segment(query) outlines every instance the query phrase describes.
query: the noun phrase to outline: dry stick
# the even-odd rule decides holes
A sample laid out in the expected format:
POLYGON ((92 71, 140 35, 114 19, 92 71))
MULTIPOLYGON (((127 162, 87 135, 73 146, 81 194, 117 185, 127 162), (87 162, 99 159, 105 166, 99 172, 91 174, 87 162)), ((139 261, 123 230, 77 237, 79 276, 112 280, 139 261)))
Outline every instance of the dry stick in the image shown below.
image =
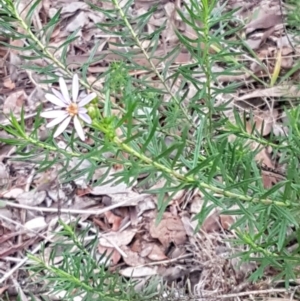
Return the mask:
POLYGON ((265 290, 260 290, 252 291, 242 292, 234 294, 230 294, 218 296, 215 296, 216 299, 220 298, 221 299, 231 298, 238 297, 246 296, 251 295, 263 294, 272 293, 287 293, 289 292, 285 289, 269 289, 265 290))
POLYGON ((17 258, 9 256, 7 256, 0 259, 10 262, 12 262, 17 263, 21 261, 22 259, 17 258))
MULTIPOLYGON (((98 210, 94 210, 74 209, 69 209, 61 208, 60 211, 61 213, 74 214, 86 214, 99 215, 109 211, 118 207, 126 205, 126 203, 130 202, 130 200, 124 200, 124 201, 98 210)), ((20 204, 15 203, 7 200, 0 199, 0 201, 4 202, 4 205, 15 208, 19 208, 24 209, 36 211, 45 212, 57 213, 57 208, 36 207, 20 204)))
POLYGON ((183 259, 188 258, 193 256, 193 254, 184 254, 186 255, 181 255, 175 258, 173 258, 166 260, 151 262, 140 265, 135 266, 134 268, 144 267, 147 266, 160 265, 167 264, 179 261, 181 259, 183 259))

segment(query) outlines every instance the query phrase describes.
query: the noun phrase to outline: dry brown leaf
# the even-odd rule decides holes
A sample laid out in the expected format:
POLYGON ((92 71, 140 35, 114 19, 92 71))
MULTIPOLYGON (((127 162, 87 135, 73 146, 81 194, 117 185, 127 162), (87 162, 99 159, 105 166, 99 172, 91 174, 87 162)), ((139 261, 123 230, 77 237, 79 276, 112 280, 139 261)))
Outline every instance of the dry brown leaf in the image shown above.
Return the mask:
POLYGON ((163 5, 169 1, 170 0, 135 0, 135 5, 137 9, 141 9, 142 8, 146 10, 148 10, 154 6, 152 5, 163 5))
MULTIPOLYGON (((268 169, 275 170, 275 165, 272 161, 270 157, 266 148, 262 148, 255 156, 255 159, 257 163, 263 167, 270 168, 268 169)), ((261 173, 264 188, 268 189, 272 187, 274 184, 278 182, 279 178, 277 178, 269 172, 262 170, 261 173)), ((261 145, 259 143, 252 141, 250 145, 253 150, 259 148, 261 148, 261 145)))
POLYGON ((245 26, 246 32, 247 33, 253 32, 254 31, 258 29, 267 29, 282 23, 282 16, 279 14, 272 13, 268 13, 263 11, 261 11, 260 16, 256 19, 252 21, 245 26))
MULTIPOLYGON (((194 231, 196 228, 198 223, 197 221, 193 221, 191 222, 189 217, 184 215, 181 218, 183 224, 187 235, 191 237, 194 237, 195 234, 194 231)), ((200 212, 199 210, 198 213, 200 212)))
POLYGON ((107 218, 108 223, 111 224, 112 224, 112 229, 110 230, 114 231, 118 231, 118 230, 120 227, 121 221, 122 223, 122 218, 114 214, 110 211, 104 213, 106 218, 107 218))
POLYGON ((263 186, 265 189, 269 189, 273 187, 275 183, 276 184, 278 182, 278 178, 277 178, 271 174, 270 173, 270 172, 262 170, 261 173, 262 178, 263 182, 263 186))
POLYGON ((142 249, 142 243, 141 239, 137 238, 139 239, 134 239, 136 240, 132 243, 131 248, 132 251, 138 253, 140 253, 142 249))
POLYGON ((138 254, 142 257, 147 257, 149 255, 153 248, 154 244, 155 243, 150 243, 144 242, 142 248, 141 252, 138 254))
POLYGON ((72 1, 62 7, 61 14, 66 16, 67 17, 74 14, 76 11, 81 10, 88 10, 89 8, 88 4, 84 3, 86 2, 76 1, 72 1))
POLYGON ((1 190, 6 189, 7 189, 9 182, 9 174, 6 167, 3 163, 0 162, 0 188, 1 190))
POLYGON ((204 201, 203 197, 199 194, 196 194, 193 198, 190 205, 190 212, 196 214, 198 214, 201 210, 203 206, 204 202, 204 201))
POLYGON ((285 47, 283 48, 282 49, 282 58, 281 67, 285 69, 289 69, 292 68, 295 62, 294 63, 294 59, 292 55, 294 51, 291 47, 285 47))
MULTIPOLYGON (((36 217, 28 221, 24 224, 24 228, 28 230, 28 231, 27 235, 30 237, 34 237, 36 236, 36 232, 38 232, 47 228, 48 224, 46 222, 44 217, 42 216, 38 216, 40 217, 36 217)), ((22 226, 21 230, 23 228, 22 226)))
POLYGON ((260 37, 251 37, 247 39, 246 42, 246 43, 250 49, 251 48, 253 50, 254 50, 258 49, 261 44, 262 38, 260 37))
POLYGON ((100 245, 106 247, 111 247, 113 248, 115 246, 125 246, 129 244, 131 242, 137 231, 136 229, 128 229, 121 232, 112 232, 107 234, 100 237, 99 242, 100 245))
POLYGON ((203 223, 201 227, 202 230, 207 233, 217 232, 221 230, 221 226, 219 218, 220 214, 221 213, 217 210, 216 210, 206 218, 203 223))
POLYGON ((256 162, 271 169, 275 169, 275 167, 266 149, 264 148, 258 143, 254 141, 252 141, 250 145, 251 149, 255 150, 260 148, 261 149, 255 156, 255 158, 256 162))
MULTIPOLYGON (((137 226, 139 220, 138 219, 138 208, 133 206, 130 206, 129 208, 128 206, 128 210, 126 210, 128 213, 130 221, 132 226, 137 226)), ((127 208, 123 208, 123 209, 127 209, 127 208)))
POLYGON ((48 171, 42 172, 38 174, 34 182, 36 186, 37 191, 43 191, 41 190, 47 191, 51 189, 52 188, 56 188, 55 184, 56 184, 55 182, 57 178, 57 174, 55 170, 49 169, 48 171))
POLYGON ((222 215, 222 213, 219 217, 220 223, 223 229, 226 230, 230 230, 231 226, 234 224, 235 220, 233 216, 229 215, 222 215))
MULTIPOLYGON (((104 19, 105 21, 105 15, 99 11, 90 11, 86 13, 87 17, 92 20, 93 23, 99 23, 103 22, 104 19)), ((95 33, 95 30, 94 31, 95 33)))
POLYGON ((32 206, 36 206, 40 204, 44 201, 46 197, 46 192, 44 191, 40 191, 32 190, 28 192, 26 192, 17 196, 16 200, 21 204, 32 206))
POLYGON ((19 90, 21 91, 17 91, 10 94, 6 99, 3 106, 3 113, 7 115, 9 115, 11 112, 15 114, 13 115, 19 115, 23 106, 24 106, 28 98, 24 90, 19 90))
POLYGON ((143 257, 140 256, 139 253, 132 251, 129 247, 125 246, 122 246, 121 248, 127 256, 123 258, 124 262, 129 266, 133 267, 148 264, 146 263, 150 262, 147 258, 143 257))
MULTIPOLYGON (((16 146, 10 145, 1 145, 0 148, 0 162, 4 162, 2 161, 11 155, 11 154, 15 152, 16 146)), ((12 137, 8 134, 2 134, 4 133, 0 131, 0 137, 3 138, 9 138, 12 137)), ((0 116, 0 123, 1 121, 1 114, 0 116)))
POLYGON ((138 205, 138 210, 139 214, 141 214, 146 211, 155 209, 156 207, 156 203, 154 199, 154 196, 149 196, 145 198, 143 199, 145 200, 140 201, 138 205))
POLYGON ((152 244, 151 249, 151 250, 147 256, 150 260, 155 261, 159 261, 168 259, 168 258, 164 253, 162 249, 159 245, 155 244, 152 244))
POLYGON ((163 218, 157 226, 155 220, 153 220, 150 226, 150 235, 154 238, 158 239, 162 244, 164 247, 168 247, 172 241, 175 245, 180 245, 185 243, 187 239, 187 237, 184 226, 179 216, 173 216, 169 213, 165 213, 163 217, 163 218))
POLYGON ((15 86, 15 82, 12 81, 10 77, 5 77, 3 81, 3 85, 4 87, 10 89, 8 90, 12 90, 14 89, 16 85, 15 86))
POLYGON ((72 20, 66 27, 65 29, 69 32, 73 32, 79 28, 82 28, 85 24, 87 17, 85 13, 83 12, 81 12, 75 16, 72 20))
MULTIPOLYGON (((257 133, 262 133, 262 136, 266 136, 269 135, 272 130, 273 126, 273 125, 276 121, 278 117, 278 110, 274 109, 272 111, 268 110, 269 111, 262 111, 256 112, 254 113, 253 122, 255 125, 255 129, 259 132, 257 133)), ((249 122, 246 126, 249 133, 251 133, 252 128, 253 124, 249 122)))
POLYGON ((107 227, 106 223, 101 220, 97 219, 98 218, 93 218, 93 222, 100 227, 100 229, 104 232, 108 232, 110 230, 108 226, 107 227))
POLYGON ((6 285, 0 288, 0 297, 9 287, 10 286, 6 285))

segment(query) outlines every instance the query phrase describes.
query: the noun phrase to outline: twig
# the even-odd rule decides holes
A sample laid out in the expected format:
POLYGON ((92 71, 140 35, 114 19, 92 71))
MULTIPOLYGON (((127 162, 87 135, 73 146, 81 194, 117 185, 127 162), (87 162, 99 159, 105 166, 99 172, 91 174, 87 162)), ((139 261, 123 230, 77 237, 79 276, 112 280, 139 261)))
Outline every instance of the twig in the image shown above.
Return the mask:
POLYGON ((154 266, 152 265, 156 266, 158 265, 169 264, 175 262, 177 262, 182 259, 188 258, 193 256, 193 254, 185 254, 180 256, 179 256, 175 258, 173 258, 166 260, 152 262, 146 263, 142 265, 138 265, 134 268, 137 268, 147 266, 154 266))
MULTIPOLYGON (((124 201, 104 208, 96 210, 96 209, 92 210, 76 209, 69 209, 61 208, 60 211, 61 213, 72 214, 84 214, 99 215, 109 211, 116 208, 126 205, 126 203, 130 202, 130 200, 124 200, 124 201)), ((57 213, 57 208, 36 207, 20 204, 19 204, 9 201, 2 199, 0 199, 0 201, 4 202, 6 206, 23 209, 36 211, 45 212, 57 213)))
POLYGON ((281 289, 277 289, 273 288, 275 289, 259 290, 253 291, 249 291, 237 293, 224 295, 214 297, 217 299, 222 299, 238 297, 246 296, 251 295, 265 294, 272 293, 288 293, 290 292, 283 288, 281 289))

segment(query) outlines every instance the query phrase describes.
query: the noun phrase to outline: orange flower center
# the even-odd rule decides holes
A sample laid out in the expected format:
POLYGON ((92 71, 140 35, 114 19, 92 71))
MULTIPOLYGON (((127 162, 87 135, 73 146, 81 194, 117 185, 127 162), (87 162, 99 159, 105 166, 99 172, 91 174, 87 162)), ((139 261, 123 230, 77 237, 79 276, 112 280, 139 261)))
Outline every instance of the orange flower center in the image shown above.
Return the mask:
POLYGON ((70 116, 72 116, 72 117, 78 114, 78 105, 76 103, 72 103, 66 108, 68 109, 66 109, 70 116))

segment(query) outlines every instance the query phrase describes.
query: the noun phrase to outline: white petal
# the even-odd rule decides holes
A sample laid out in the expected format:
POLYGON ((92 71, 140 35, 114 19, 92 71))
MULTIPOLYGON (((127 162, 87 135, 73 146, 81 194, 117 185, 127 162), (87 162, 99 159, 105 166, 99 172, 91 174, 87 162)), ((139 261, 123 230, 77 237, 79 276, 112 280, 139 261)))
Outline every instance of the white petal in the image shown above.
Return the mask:
POLYGON ((82 113, 86 113, 88 110, 84 107, 79 107, 78 109, 78 113, 81 114, 82 113))
POLYGON ((77 117, 76 115, 74 118, 74 126, 77 133, 79 137, 82 141, 85 141, 85 135, 82 127, 78 118, 77 117))
POLYGON ((86 123, 91 124, 92 122, 92 121, 89 115, 85 113, 79 113, 78 116, 79 114, 79 118, 80 118, 86 123))
POLYGON ((62 94, 57 90, 53 88, 52 89, 53 94, 63 102, 68 105, 69 104, 64 98, 62 94))
POLYGON ((54 95, 52 94, 46 94, 45 97, 46 99, 57 106, 64 107, 66 107, 66 104, 61 100, 54 95))
POLYGON ((61 91, 62 94, 66 102, 70 103, 71 102, 70 99, 68 89, 66 84, 63 78, 60 77, 59 79, 59 83, 61 91))
POLYGON ((79 83, 78 76, 76 73, 73 77, 72 86, 72 101, 76 103, 77 101, 79 89, 79 83))
POLYGON ((65 117, 68 113, 66 111, 60 110, 52 110, 50 111, 46 111, 41 113, 40 116, 44 118, 55 118, 65 115, 65 117))
POLYGON ((60 116, 54 119, 50 122, 48 123, 46 127, 49 128, 53 127, 60 123, 68 117, 68 113, 66 111, 66 114, 62 116, 60 116))
POLYGON ((91 101, 96 97, 96 93, 92 93, 88 95, 84 98, 77 104, 81 107, 82 107, 89 103, 91 101))
POLYGON ((60 135, 67 127, 70 122, 72 117, 70 116, 64 120, 59 126, 56 131, 54 135, 54 138, 60 135))

